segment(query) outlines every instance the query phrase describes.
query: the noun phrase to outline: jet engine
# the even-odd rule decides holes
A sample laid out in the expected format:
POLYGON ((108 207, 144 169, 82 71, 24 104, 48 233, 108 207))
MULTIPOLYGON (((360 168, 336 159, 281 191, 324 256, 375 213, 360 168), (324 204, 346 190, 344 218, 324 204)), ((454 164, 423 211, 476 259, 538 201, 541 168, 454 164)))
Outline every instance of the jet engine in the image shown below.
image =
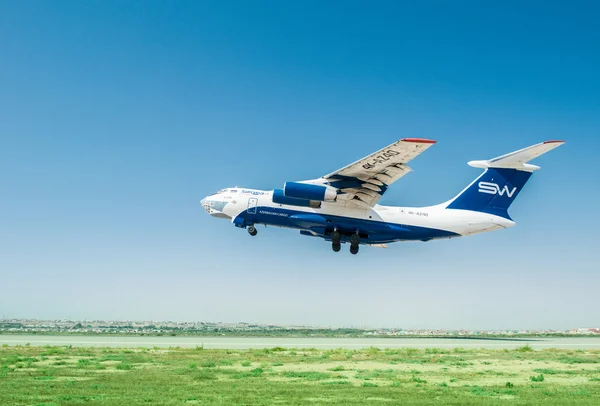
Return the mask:
POLYGON ((328 186, 318 185, 296 182, 285 182, 283 191, 285 196, 291 198, 321 201, 332 202, 336 200, 337 195, 337 191, 335 188, 328 186))
POLYGON ((272 199, 273 203, 288 205, 299 206, 303 207, 320 208, 322 203, 319 201, 304 199, 289 197, 284 194, 284 190, 280 189, 275 189, 273 192, 272 199))

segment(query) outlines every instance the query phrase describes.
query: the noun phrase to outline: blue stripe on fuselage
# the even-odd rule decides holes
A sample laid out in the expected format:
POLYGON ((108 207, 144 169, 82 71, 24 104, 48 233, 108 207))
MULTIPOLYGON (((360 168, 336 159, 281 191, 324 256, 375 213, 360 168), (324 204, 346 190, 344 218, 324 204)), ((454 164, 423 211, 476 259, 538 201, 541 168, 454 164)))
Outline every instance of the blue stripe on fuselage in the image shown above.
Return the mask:
POLYGON ((239 214, 233 222, 238 225, 261 224, 311 231, 328 240, 329 236, 324 234, 334 231, 334 227, 343 233, 353 233, 358 230, 362 237, 361 241, 365 243, 385 243, 397 241, 416 240, 425 241, 433 239, 455 237, 460 235, 448 231, 416 226, 396 224, 373 220, 369 220, 300 211, 273 207, 258 206, 255 214, 249 214, 247 210, 239 214))

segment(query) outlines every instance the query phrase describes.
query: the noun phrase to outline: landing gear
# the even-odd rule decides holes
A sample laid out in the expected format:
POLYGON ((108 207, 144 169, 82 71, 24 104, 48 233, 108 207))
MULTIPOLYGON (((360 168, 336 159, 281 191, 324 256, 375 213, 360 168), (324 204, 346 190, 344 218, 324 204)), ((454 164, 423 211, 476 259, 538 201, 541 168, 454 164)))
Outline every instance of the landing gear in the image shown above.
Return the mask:
POLYGON ((247 228, 248 233, 252 236, 256 236, 257 234, 257 229, 252 225, 247 228))
POLYGON ((350 238, 350 253, 354 255, 358 254, 359 249, 360 237, 357 232, 356 234, 353 234, 350 238))
POLYGON ((341 233, 336 230, 334 230, 331 235, 332 244, 332 248, 334 252, 339 252, 341 248, 341 233))
MULTIPOLYGON (((342 236, 340 232, 336 229, 330 234, 332 245, 332 250, 335 252, 339 252, 341 249, 341 242, 342 236)), ((360 236, 357 231, 356 233, 351 235, 349 239, 350 245, 350 253, 354 255, 358 254, 360 241, 360 236)), ((349 240, 344 240, 347 242, 349 240)))

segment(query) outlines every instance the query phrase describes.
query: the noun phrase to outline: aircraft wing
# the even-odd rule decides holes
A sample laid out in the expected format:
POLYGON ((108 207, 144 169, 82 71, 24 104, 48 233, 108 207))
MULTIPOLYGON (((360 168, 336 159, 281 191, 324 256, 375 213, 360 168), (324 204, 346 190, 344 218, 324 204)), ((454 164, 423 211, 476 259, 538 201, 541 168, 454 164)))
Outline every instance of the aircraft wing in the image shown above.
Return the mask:
POLYGON ((337 202, 348 206, 363 207, 368 206, 373 207, 391 184, 412 170, 407 163, 432 146, 437 141, 415 138, 404 138, 370 155, 332 173, 327 175, 322 178, 327 184, 338 189, 337 202))

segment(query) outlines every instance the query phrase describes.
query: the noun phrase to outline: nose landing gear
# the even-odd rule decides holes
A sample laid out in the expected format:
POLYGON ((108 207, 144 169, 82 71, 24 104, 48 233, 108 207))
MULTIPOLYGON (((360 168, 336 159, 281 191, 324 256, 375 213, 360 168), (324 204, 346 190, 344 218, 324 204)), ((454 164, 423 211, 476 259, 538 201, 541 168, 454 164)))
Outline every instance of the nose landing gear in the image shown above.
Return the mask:
POLYGON ((252 225, 247 228, 248 233, 252 236, 256 236, 257 234, 257 229, 252 225))

